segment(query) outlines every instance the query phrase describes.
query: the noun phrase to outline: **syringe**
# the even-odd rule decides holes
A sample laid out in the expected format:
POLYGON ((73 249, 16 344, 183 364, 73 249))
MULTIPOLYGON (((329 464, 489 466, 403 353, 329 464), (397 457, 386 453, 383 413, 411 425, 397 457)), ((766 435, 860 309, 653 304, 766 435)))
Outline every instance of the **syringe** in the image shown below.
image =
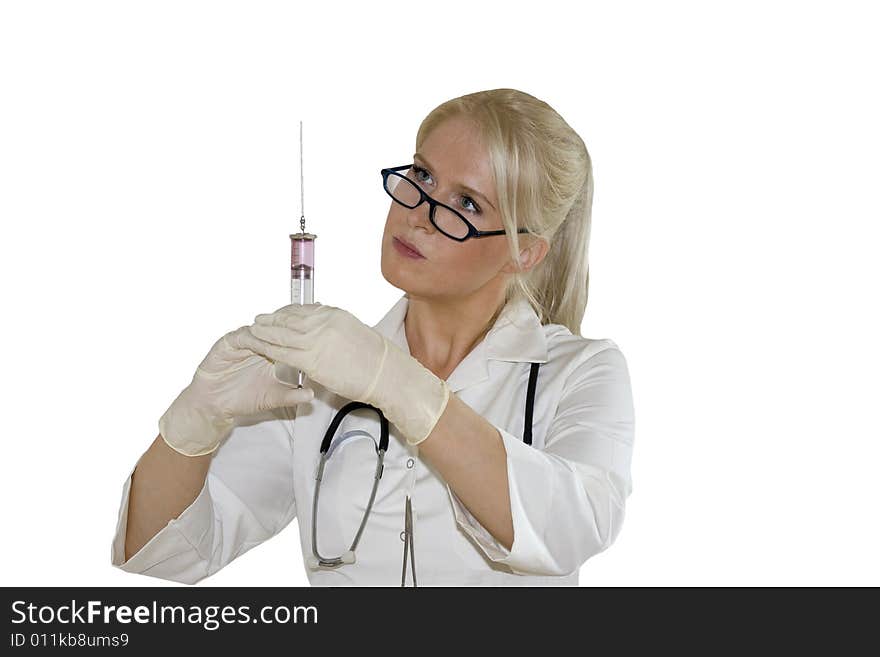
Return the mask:
MULTIPOLYGON (((291 263, 290 268, 291 284, 290 288, 291 298, 291 304, 314 304, 314 241, 317 235, 305 232, 304 199, 304 190, 302 170, 302 121, 300 121, 300 160, 301 182, 301 211, 300 224, 301 232, 290 234, 291 244, 291 263)), ((293 387, 302 387, 306 374, 284 363, 276 362, 274 368, 275 378, 280 382, 293 387)))

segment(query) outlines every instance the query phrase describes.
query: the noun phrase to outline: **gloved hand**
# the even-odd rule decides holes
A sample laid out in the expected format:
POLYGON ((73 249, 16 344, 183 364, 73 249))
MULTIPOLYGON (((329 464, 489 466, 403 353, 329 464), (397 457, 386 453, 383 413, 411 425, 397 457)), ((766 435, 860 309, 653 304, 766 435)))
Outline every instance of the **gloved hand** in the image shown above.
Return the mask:
POLYGON ((242 345, 275 361, 282 362, 305 372, 307 376, 344 398, 369 404, 378 408, 395 425, 410 444, 415 445, 427 438, 447 405, 451 392, 447 384, 398 346, 345 310, 321 304, 291 305, 280 308, 274 313, 257 315, 254 322, 240 338, 242 345))
POLYGON ((272 363, 243 344, 242 337, 254 340, 246 325, 223 336, 217 341, 197 368, 191 383, 181 392, 159 420, 160 433, 167 444, 178 452, 188 456, 199 456, 215 451, 223 439, 231 433, 235 417, 254 414, 265 410, 307 402, 315 396, 313 390, 306 387, 292 389, 275 380, 272 363))

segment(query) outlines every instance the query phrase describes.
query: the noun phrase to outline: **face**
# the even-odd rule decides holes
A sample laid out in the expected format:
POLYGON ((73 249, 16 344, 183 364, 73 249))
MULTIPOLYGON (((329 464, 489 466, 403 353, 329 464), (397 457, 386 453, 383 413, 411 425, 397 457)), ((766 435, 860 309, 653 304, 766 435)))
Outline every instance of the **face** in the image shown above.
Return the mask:
MULTIPOLYGON (((461 242, 451 239, 436 229, 429 219, 430 206, 424 202, 412 210, 390 199, 390 206, 383 235, 381 265, 383 277, 392 285, 415 296, 437 299, 458 299, 473 294, 487 285, 498 284, 507 277, 503 270, 512 271, 507 265, 510 259, 506 235, 471 238, 461 242), (424 257, 416 259, 400 254, 394 238, 399 237, 416 247, 424 257)), ((470 221, 478 230, 496 230, 504 228, 498 208, 494 177, 490 168, 488 151, 481 144, 475 127, 464 118, 455 117, 436 126, 413 159, 415 168, 408 174, 434 199, 456 210, 470 221)), ((527 244, 525 235, 520 235, 522 245, 527 244)))

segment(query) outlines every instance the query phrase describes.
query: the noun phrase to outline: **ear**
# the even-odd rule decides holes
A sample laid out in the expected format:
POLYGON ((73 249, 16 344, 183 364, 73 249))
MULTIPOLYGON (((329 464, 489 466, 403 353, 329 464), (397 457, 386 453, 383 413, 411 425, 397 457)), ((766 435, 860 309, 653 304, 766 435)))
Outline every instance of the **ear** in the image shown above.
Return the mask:
MULTIPOLYGON (((549 244, 547 240, 539 236, 529 236, 530 241, 527 246, 522 246, 520 250, 519 264, 520 268, 519 271, 514 263, 510 262, 500 270, 505 273, 515 273, 518 271, 524 273, 529 271, 543 260, 549 250, 549 244)), ((521 239, 521 244, 525 241, 521 239)))

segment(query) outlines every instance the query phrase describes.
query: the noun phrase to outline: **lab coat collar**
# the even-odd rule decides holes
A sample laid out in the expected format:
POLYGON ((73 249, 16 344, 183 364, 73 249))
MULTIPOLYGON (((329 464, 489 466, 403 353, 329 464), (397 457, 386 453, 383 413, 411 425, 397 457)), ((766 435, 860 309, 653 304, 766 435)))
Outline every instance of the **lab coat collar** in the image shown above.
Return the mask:
MULTIPOLYGON (((531 305, 527 300, 519 298, 511 301, 506 305, 485 337, 461 362, 446 381, 453 393, 489 378, 488 360, 498 360, 516 362, 545 363, 549 359, 544 329, 531 305)), ((373 328, 396 344, 407 353, 411 353, 406 339, 404 322, 408 306, 408 298, 405 293, 373 328)))

